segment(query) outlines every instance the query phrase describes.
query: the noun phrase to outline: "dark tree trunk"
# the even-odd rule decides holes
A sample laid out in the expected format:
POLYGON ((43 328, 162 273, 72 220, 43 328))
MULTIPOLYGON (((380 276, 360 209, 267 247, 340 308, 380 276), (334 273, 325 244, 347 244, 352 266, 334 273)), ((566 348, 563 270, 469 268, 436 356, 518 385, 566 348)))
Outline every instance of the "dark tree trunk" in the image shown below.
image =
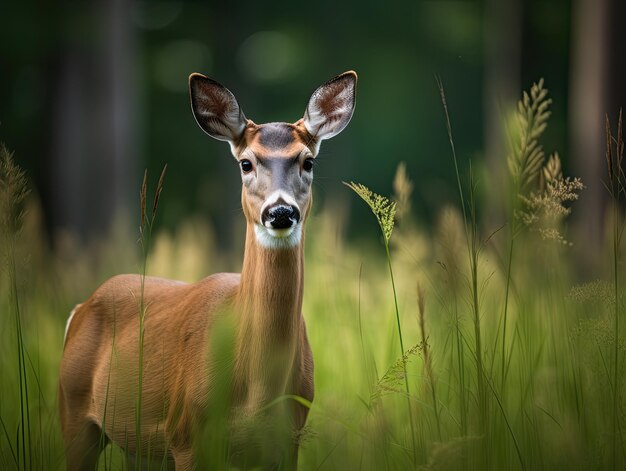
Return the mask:
MULTIPOLYGON (((509 190, 507 186, 508 172, 506 160, 510 145, 505 141, 503 125, 511 106, 515 105, 521 93, 521 67, 523 8, 521 0, 512 0, 504 2, 500 0, 487 0, 485 6, 484 38, 485 48, 485 74, 483 91, 485 120, 484 137, 487 165, 490 170, 490 182, 494 194, 507 195, 509 190)), ((505 215, 496 213, 503 209, 500 201, 494 201, 489 209, 489 217, 499 223, 505 215)))
POLYGON ((49 221, 53 234, 63 229, 84 236, 106 233, 117 214, 128 209, 138 162, 135 104, 137 100, 135 39, 130 22, 130 0, 98 0, 84 6, 88 13, 81 12, 79 32, 69 38, 58 61, 53 104, 50 115, 53 136, 50 148, 48 193, 46 201, 50 214, 49 221))
POLYGON ((618 110, 624 103, 624 84, 626 79, 623 56, 625 43, 623 35, 624 13, 625 9, 623 0, 577 0, 573 5, 572 28, 570 106, 570 148, 575 174, 581 176, 587 188, 583 191, 575 212, 576 232, 578 236, 577 245, 586 249, 579 251, 584 258, 581 262, 584 272, 597 269, 601 261, 597 257, 604 245, 605 237, 605 213, 608 194, 603 184, 607 179, 605 157, 605 112, 615 123, 618 110))

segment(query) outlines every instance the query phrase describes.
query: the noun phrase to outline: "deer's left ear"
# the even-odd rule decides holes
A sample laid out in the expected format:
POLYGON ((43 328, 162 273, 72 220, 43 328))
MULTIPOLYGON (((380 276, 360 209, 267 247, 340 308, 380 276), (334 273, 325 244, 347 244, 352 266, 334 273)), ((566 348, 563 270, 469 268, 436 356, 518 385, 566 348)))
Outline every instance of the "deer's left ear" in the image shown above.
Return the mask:
POLYGON ((307 106, 303 120, 304 125, 309 133, 318 140, 328 139, 340 133, 348 124, 352 116, 355 106, 357 75, 354 71, 348 71, 336 77, 319 87, 312 95, 307 106))
POLYGON ((245 116, 233 94, 227 88, 215 81, 198 73, 192 73, 189 78, 190 94, 193 114, 200 127, 213 138, 234 143, 240 138, 244 131, 247 123, 245 116))

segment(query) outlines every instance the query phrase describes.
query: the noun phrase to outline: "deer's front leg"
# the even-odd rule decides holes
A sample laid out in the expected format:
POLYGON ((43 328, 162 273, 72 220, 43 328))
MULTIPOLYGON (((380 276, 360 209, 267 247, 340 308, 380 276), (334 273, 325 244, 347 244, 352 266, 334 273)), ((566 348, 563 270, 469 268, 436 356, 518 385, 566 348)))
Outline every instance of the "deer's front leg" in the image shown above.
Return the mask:
POLYGON ((172 450, 172 454, 174 459, 175 467, 176 471, 191 471, 196 469, 195 461, 193 455, 192 448, 186 448, 184 449, 180 449, 172 450))

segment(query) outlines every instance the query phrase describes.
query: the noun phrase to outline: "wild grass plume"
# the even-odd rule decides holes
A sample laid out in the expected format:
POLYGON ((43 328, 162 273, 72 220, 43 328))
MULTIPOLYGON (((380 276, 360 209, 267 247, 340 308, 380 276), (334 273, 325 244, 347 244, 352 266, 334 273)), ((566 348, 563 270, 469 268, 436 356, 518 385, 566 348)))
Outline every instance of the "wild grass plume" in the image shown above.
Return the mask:
POLYGON ((501 367, 501 384, 505 384, 507 380, 511 343, 508 335, 510 300, 516 240, 525 229, 539 234, 543 240, 552 240, 564 245, 571 245, 562 232, 562 221, 571 211, 567 204, 577 200, 580 192, 584 187, 580 178, 563 177, 561 160, 558 153, 553 153, 546 161, 541 138, 548 125, 551 101, 548 97, 548 91, 544 86, 544 80, 540 79, 537 83, 533 84, 529 92, 523 92, 522 98, 518 101, 515 113, 516 126, 508 131, 512 134, 511 150, 507 158, 511 187, 511 199, 508 208, 508 238, 505 274, 504 300, 500 326, 502 333, 500 345, 501 367))
POLYGON ((369 400, 374 403, 387 394, 394 393, 405 394, 405 384, 408 380, 406 366, 413 358, 420 355, 425 346, 421 343, 414 345, 404 352, 402 356, 393 363, 379 379, 369 400))
POLYGON ((369 206, 379 225, 386 245, 388 244, 393 231, 396 211, 397 203, 385 197, 375 193, 365 186, 359 183, 350 182, 344 184, 354 191, 369 206))
POLYGON ((543 239, 555 241, 567 245, 572 245, 563 236, 560 229, 563 219, 571 213, 571 209, 567 204, 578 200, 580 191, 585 188, 580 178, 563 177, 560 167, 560 160, 557 154, 553 154, 542 169, 541 185, 538 191, 531 191, 528 195, 520 194, 521 206, 516 215, 523 224, 532 231, 537 231, 543 239))
POLYGON ((518 103, 516 113, 518 134, 517 139, 513 144, 513 149, 508 158, 509 171, 513 177, 517 191, 521 191, 538 177, 544 162, 544 151, 539 139, 547 127, 547 122, 550 115, 549 107, 552 102, 548 97, 548 90, 544 88, 544 82, 541 78, 538 83, 533 84, 529 92, 524 92, 522 98, 518 103))
POLYGON ((550 239, 565 244, 569 244, 560 231, 560 223, 571 211, 567 204, 577 200, 584 186, 580 178, 563 177, 560 155, 555 152, 546 160, 540 139, 547 127, 550 114, 549 107, 552 101, 548 97, 548 91, 544 86, 544 81, 541 79, 531 87, 530 92, 524 92, 522 99, 517 103, 516 117, 517 126, 512 132, 517 138, 507 159, 512 182, 514 202, 512 206, 513 217, 511 223, 513 228, 512 239, 525 227, 537 232, 545 239, 550 239))
POLYGON ((25 172, 18 167, 14 162, 13 155, 6 147, 4 143, 0 143, 0 227, 5 238, 14 238, 20 230, 24 215, 24 205, 26 198, 30 192, 27 183, 25 172))

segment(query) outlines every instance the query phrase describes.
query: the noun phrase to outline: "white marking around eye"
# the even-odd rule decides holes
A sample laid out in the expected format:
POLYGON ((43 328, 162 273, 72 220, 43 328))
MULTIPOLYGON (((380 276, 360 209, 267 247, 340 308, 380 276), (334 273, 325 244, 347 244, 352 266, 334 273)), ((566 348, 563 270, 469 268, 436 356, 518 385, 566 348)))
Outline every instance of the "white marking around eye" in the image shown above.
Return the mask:
POLYGON ((300 244, 302 233, 302 221, 297 224, 287 229, 276 229, 268 228, 260 224, 255 224, 254 228, 257 242, 263 247, 269 249, 278 249, 295 247, 300 244))

